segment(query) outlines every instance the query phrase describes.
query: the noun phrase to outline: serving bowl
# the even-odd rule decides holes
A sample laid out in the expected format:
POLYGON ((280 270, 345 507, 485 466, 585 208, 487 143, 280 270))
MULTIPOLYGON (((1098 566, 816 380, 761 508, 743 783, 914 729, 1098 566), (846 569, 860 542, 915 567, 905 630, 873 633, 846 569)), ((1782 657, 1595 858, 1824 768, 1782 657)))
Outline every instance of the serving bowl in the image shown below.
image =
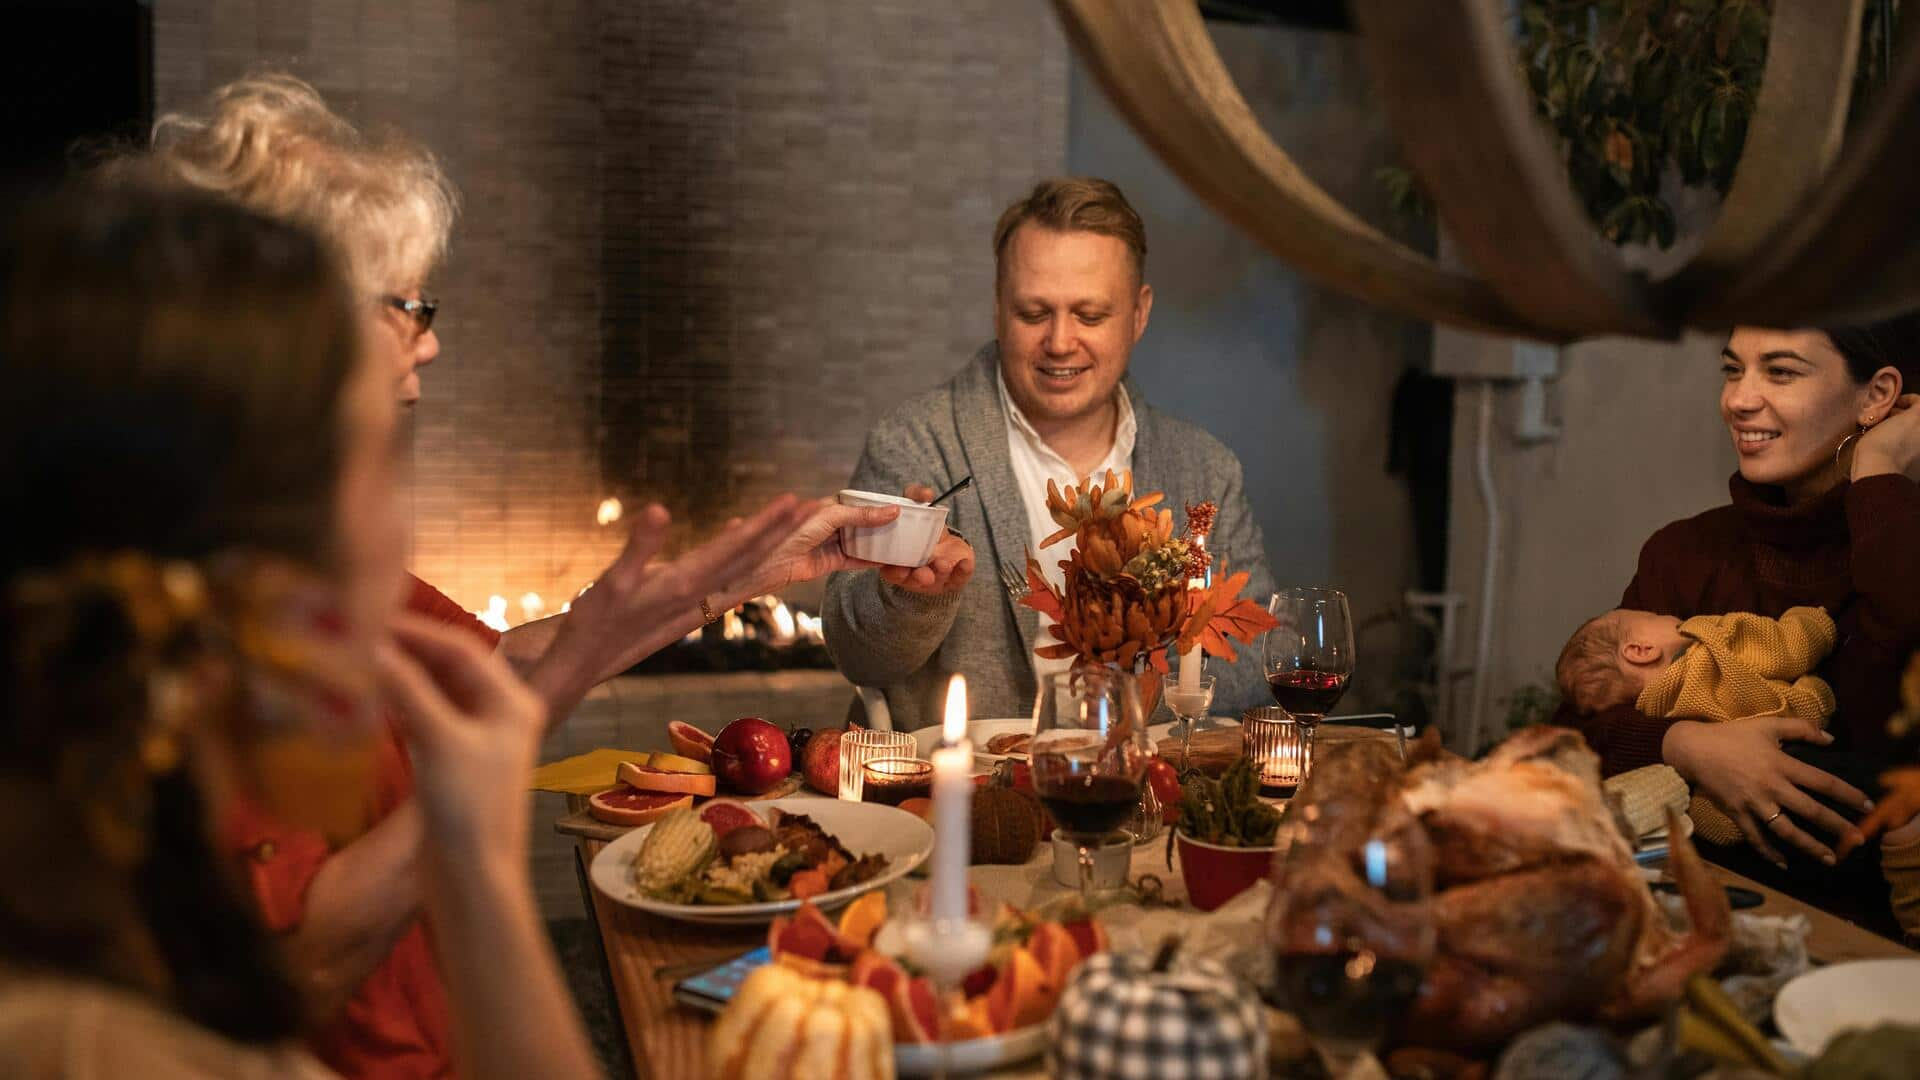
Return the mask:
POLYGON ((899 496, 848 489, 838 492, 837 503, 846 506, 876 507, 897 506, 901 513, 892 523, 875 527, 842 527, 839 536, 842 550, 851 557, 882 564, 917 568, 926 565, 945 529, 949 508, 945 506, 930 506, 899 496))

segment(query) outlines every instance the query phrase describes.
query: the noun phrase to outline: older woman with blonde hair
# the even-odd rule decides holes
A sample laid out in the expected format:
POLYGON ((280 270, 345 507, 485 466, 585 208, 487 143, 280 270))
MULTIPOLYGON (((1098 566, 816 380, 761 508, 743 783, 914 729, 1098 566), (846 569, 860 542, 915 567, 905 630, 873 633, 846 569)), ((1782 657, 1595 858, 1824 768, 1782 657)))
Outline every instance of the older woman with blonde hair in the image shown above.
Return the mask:
MULTIPOLYGON (((331 109, 311 86, 286 74, 255 74, 220 88, 200 115, 170 115, 157 122, 152 150, 125 168, 156 172, 167 181, 223 194, 257 211, 307 225, 335 246, 364 304, 371 344, 393 376, 397 398, 410 405, 421 396, 420 370, 440 353, 432 325, 439 304, 421 290, 446 251, 459 200, 433 153, 398 132, 363 133, 331 109)), ((450 1069, 444 989, 426 935, 418 924, 422 831, 405 750, 396 737, 383 761, 369 830, 337 849, 317 834, 262 818, 235 822, 229 837, 270 927, 283 934, 294 975, 326 1024, 314 1045, 326 1062, 349 1076, 419 1077, 444 1075, 450 1069)), ((842 554, 837 539, 840 527, 884 525, 899 511, 846 508, 783 496, 672 561, 660 559, 669 517, 659 505, 638 513, 626 548, 568 613, 496 634, 431 586, 411 577, 410 610, 455 626, 503 652, 547 705, 550 724, 565 718, 588 689, 745 600, 838 570, 867 566, 842 554)))

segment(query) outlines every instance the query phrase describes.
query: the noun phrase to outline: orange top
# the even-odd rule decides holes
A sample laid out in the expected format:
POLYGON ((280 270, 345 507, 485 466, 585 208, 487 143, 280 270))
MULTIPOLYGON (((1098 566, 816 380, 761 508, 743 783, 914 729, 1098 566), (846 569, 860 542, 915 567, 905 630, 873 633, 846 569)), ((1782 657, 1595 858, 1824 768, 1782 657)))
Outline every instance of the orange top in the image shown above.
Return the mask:
MULTIPOLYGON (((365 980, 334 1024, 315 1034, 310 1045, 318 1057, 345 1077, 375 1080, 411 1080, 452 1075, 451 1032, 447 1000, 433 955, 429 929, 422 918, 407 929, 383 963, 365 980)), ((224 826, 228 850, 237 855, 268 929, 276 933, 290 933, 303 919, 306 890, 332 850, 319 832, 289 827, 270 818, 254 805, 235 805, 224 826)), ((376 752, 371 824, 383 819, 410 798, 414 787, 410 761, 398 733, 389 724, 376 752)), ((418 578, 412 578, 407 610, 471 630, 492 648, 500 637, 449 598, 418 578)))

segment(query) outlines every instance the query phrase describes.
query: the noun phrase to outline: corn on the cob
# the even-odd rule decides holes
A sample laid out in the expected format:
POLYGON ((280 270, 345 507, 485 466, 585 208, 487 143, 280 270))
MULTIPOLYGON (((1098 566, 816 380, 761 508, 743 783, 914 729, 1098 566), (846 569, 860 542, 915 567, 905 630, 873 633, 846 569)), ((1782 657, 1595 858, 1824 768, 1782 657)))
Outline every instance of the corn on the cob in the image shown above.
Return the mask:
POLYGON ((1622 773, 1605 781, 1604 786, 1619 807, 1624 818, 1636 837, 1650 834, 1666 827, 1668 810, 1684 814, 1689 804, 1689 791, 1685 782, 1675 770, 1665 765, 1652 765, 1622 773))
POLYGON ((642 844, 634 865, 636 882, 642 891, 651 893, 667 888, 701 868, 712 856, 717 846, 715 831, 690 808, 670 812, 655 823, 642 844))

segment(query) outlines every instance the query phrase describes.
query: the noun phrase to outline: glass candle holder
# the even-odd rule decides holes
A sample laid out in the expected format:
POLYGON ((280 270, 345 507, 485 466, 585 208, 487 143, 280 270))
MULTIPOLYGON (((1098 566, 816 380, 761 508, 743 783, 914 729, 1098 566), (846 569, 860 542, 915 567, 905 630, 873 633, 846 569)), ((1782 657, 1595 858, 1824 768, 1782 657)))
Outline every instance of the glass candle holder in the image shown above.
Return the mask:
POLYGON ((879 758, 866 761, 862 767, 862 790, 861 801, 896 806, 911 798, 931 798, 934 768, 931 761, 911 758, 879 758))
POLYGON ((1243 750, 1253 761, 1263 787, 1290 797, 1307 778, 1311 770, 1313 751, 1313 727, 1299 722, 1285 710, 1275 705, 1246 709, 1243 714, 1243 750))
POLYGON ((910 759, 914 757, 915 743, 911 735, 902 732, 861 730, 854 730, 842 736, 839 746, 839 766, 838 797, 844 800, 857 802, 862 800, 864 778, 863 767, 867 762, 882 759, 910 759))

